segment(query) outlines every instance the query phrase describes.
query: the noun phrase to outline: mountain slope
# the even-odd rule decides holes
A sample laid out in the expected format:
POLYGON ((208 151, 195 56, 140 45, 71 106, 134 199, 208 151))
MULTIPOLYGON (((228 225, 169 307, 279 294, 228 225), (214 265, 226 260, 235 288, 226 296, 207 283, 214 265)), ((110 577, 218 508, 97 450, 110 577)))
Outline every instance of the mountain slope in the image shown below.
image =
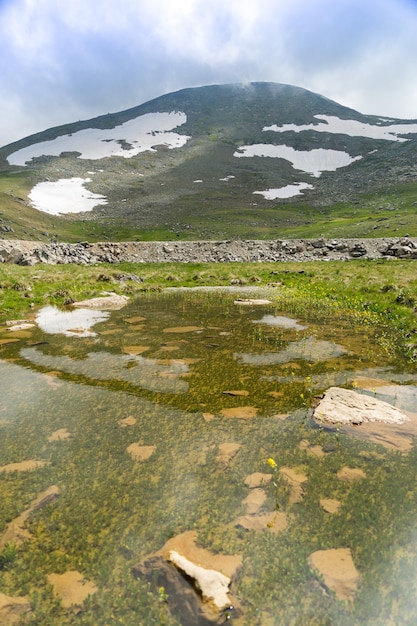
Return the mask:
POLYGON ((0 176, 1 228, 13 228, 12 235, 36 238, 99 239, 105 237, 120 239, 145 238, 269 238, 283 236, 378 236, 396 234, 417 234, 414 203, 417 199, 417 122, 366 116, 299 87, 268 83, 252 83, 247 85, 221 85, 182 90, 156 99, 129 110, 51 129, 23 139, 0 149, 0 176))

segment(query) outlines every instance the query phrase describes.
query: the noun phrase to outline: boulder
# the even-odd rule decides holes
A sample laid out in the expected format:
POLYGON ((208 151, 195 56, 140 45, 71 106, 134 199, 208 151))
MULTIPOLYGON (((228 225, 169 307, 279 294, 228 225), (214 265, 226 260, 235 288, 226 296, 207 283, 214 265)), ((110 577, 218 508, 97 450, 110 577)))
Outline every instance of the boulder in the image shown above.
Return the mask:
POLYGON ((410 419, 408 416, 388 403, 367 395, 360 394, 355 391, 347 389, 335 387, 331 387, 324 393, 323 397, 315 408, 313 416, 318 421, 345 425, 350 424, 357 425, 368 422, 378 422, 396 424, 402 424, 410 419))

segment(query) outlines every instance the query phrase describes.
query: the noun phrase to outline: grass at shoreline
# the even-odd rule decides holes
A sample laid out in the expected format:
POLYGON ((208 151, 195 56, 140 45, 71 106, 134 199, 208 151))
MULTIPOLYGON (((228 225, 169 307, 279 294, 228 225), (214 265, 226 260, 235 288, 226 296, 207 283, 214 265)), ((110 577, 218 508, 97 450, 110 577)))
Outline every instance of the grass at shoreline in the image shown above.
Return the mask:
POLYGON ((31 267, 4 264, 0 266, 0 323, 7 320, 31 317, 33 310, 48 304, 67 306, 73 301, 97 296, 107 290, 132 297, 144 291, 158 290, 167 287, 227 286, 231 285, 260 287, 273 285, 274 300, 299 314, 305 306, 320 308, 331 316, 333 308, 344 309, 350 313, 371 315, 395 331, 397 339, 395 349, 415 360, 417 353, 417 326, 415 310, 417 306, 417 261, 368 260, 350 260, 352 261, 267 263, 192 263, 188 264, 168 263, 141 264, 125 263, 90 266, 66 265, 49 266, 41 264, 31 267))

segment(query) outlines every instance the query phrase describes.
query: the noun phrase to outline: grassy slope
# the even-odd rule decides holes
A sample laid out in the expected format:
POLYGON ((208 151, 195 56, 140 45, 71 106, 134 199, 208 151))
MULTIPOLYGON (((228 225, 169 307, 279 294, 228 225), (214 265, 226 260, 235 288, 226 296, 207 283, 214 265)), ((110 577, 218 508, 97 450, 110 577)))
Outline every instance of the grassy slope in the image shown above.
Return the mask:
POLYGON ((189 196, 181 202, 174 222, 141 228, 133 226, 125 218, 97 221, 85 220, 75 216, 59 217, 33 210, 28 204, 27 196, 32 186, 31 172, 23 171, 18 173, 0 172, 0 227, 4 224, 13 228, 13 232, 0 233, 5 238, 44 240, 54 239, 73 242, 82 240, 97 241, 108 239, 117 240, 225 239, 232 238, 254 239, 334 237, 366 237, 417 236, 417 183, 413 182, 396 185, 383 192, 363 194, 354 203, 341 203, 319 208, 303 203, 276 202, 272 207, 260 203, 231 207, 229 198, 220 196, 218 192, 207 193, 202 208, 200 195, 189 196))

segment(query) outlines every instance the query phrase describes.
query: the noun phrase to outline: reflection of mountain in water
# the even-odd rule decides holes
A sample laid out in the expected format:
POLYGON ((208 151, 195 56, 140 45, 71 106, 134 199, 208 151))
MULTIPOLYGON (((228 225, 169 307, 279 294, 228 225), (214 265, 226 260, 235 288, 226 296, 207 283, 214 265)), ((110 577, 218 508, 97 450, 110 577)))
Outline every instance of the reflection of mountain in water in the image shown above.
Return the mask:
POLYGON ((278 352, 272 352, 260 354, 244 353, 235 353, 234 357, 245 364, 252 365, 269 365, 285 363, 295 359, 300 359, 308 361, 316 362, 341 356, 347 352, 344 347, 329 341, 318 340, 313 337, 309 337, 298 341, 289 343, 286 349, 278 352))

